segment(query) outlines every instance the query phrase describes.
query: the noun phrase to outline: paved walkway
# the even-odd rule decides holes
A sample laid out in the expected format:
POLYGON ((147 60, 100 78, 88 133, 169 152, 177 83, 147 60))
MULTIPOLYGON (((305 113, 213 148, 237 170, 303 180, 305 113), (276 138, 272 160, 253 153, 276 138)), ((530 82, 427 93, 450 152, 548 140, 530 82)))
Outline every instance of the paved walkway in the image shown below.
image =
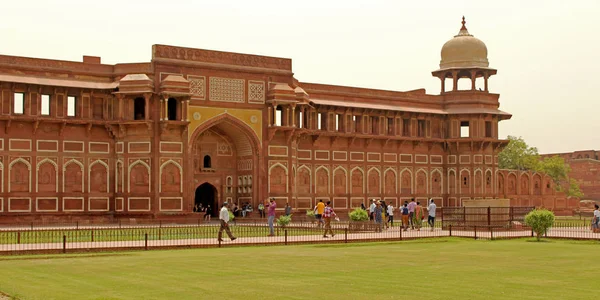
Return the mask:
MULTIPOLYGON (((433 231, 424 228, 420 231, 412 230, 401 232, 399 226, 379 233, 374 232, 352 233, 345 234, 343 230, 337 230, 335 237, 324 238, 321 234, 307 235, 298 235, 285 237, 281 235, 273 237, 239 237, 234 242, 225 237, 220 246, 239 245, 297 244, 359 242, 374 241, 398 241, 402 239, 409 239, 443 237, 449 237, 451 232, 437 228, 433 231)), ((219 243, 216 238, 185 239, 136 241, 83 242, 66 242, 66 251, 72 250, 87 251, 85 250, 132 249, 183 247, 218 247, 219 243)), ((34 244, 0 244, 0 253, 39 252, 61 251, 64 243, 36 243, 34 244)), ((475 238, 475 233, 479 239, 531 237, 531 230, 491 232, 487 230, 477 232, 460 230, 453 230, 451 236, 475 238)), ((600 240, 600 233, 593 233, 583 228, 558 228, 549 230, 547 237, 555 238, 590 239, 600 240)))

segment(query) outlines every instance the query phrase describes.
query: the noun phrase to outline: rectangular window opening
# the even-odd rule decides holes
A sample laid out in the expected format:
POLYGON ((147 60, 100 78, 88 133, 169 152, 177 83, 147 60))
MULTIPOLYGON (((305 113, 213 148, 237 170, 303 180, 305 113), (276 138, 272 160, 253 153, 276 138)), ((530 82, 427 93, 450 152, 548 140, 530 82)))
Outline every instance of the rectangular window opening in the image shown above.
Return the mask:
POLYGON ((485 124, 485 137, 487 138, 491 138, 492 136, 492 122, 490 121, 486 121, 485 124))
POLYGON ((50 95, 41 95, 41 115, 49 116, 50 114, 50 95))
POLYGON ((403 119, 403 136, 410 136, 410 119, 403 119))
POLYGON ((317 115, 317 126, 318 130, 322 130, 322 115, 323 114, 319 113, 317 115))
POLYGON ((24 104, 25 106, 24 99, 24 93, 14 93, 14 98, 13 113, 18 114, 23 114, 24 112, 24 104))
POLYGON ((76 97, 74 96, 68 96, 67 99, 67 116, 71 117, 75 117, 76 115, 76 97))
POLYGON ((387 134, 389 135, 393 135, 394 133, 394 119, 392 118, 388 118, 387 125, 387 134))
POLYGON ((426 125, 425 120, 418 120, 418 137, 425 137, 425 127, 426 125))
POLYGON ((470 137, 469 122, 467 121, 461 121, 460 126, 460 137, 462 138, 466 138, 470 137))

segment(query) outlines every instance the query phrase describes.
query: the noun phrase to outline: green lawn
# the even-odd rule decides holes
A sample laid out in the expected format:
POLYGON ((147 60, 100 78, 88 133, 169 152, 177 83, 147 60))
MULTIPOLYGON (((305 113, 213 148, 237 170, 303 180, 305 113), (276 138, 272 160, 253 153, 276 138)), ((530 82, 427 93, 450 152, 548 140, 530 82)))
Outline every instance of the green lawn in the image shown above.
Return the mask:
POLYGON ((561 241, 533 242, 527 240, 477 241, 448 238, 385 243, 223 248, 93 254, 0 257, 0 291, 20 299, 316 299, 514 299, 597 299, 598 252, 600 244, 596 242, 561 241))

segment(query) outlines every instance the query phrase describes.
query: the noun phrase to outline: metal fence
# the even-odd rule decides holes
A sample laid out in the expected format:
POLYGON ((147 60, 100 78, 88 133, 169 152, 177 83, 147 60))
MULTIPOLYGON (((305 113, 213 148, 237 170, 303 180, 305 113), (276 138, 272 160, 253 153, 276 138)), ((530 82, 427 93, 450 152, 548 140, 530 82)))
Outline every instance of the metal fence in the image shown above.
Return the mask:
POLYGON ((441 207, 442 223, 442 228, 446 229, 450 226, 456 229, 462 228, 467 229, 471 229, 477 226, 481 227, 485 226, 489 227, 509 229, 518 229, 524 222, 524 217, 530 212, 536 208, 534 207, 441 207))
MULTIPOLYGON (((223 241, 218 241, 217 238, 220 227, 217 223, 203 224, 176 224, 156 226, 142 225, 122 227, 108 226, 92 226, 76 228, 65 228, 55 227, 33 229, 27 228, 13 228, 0 231, 0 255, 39 253, 64 253, 94 251, 139 250, 174 248, 214 247, 263 245, 280 245, 326 243, 342 243, 384 241, 400 241, 414 239, 448 237, 458 237, 478 239, 505 239, 535 236, 529 227, 522 226, 508 229, 504 226, 489 225, 474 225, 470 227, 449 225, 444 229, 442 222, 436 222, 434 229, 425 223, 422 228, 404 228, 397 223, 392 226, 381 228, 369 222, 359 224, 344 222, 332 222, 332 231, 324 237, 324 230, 320 224, 295 222, 284 227, 275 225, 275 236, 268 236, 269 228, 264 222, 260 224, 231 224, 230 228, 236 239, 232 241, 223 231, 223 241)), ((572 222, 557 220, 554 226, 543 235, 548 238, 583 239, 592 239, 600 241, 600 233, 593 233, 585 222, 572 222)))

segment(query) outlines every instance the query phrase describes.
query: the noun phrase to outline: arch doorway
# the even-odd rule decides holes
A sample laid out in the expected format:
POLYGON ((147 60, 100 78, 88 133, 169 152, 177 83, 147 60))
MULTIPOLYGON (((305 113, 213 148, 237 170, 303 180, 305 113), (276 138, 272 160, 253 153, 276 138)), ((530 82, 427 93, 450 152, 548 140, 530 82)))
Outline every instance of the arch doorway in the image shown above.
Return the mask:
POLYGON ((212 184, 208 183, 204 183, 197 187, 195 193, 195 205, 202 205, 202 207, 206 208, 210 205, 210 215, 214 217, 214 213, 217 209, 217 205, 218 193, 216 188, 212 184))

